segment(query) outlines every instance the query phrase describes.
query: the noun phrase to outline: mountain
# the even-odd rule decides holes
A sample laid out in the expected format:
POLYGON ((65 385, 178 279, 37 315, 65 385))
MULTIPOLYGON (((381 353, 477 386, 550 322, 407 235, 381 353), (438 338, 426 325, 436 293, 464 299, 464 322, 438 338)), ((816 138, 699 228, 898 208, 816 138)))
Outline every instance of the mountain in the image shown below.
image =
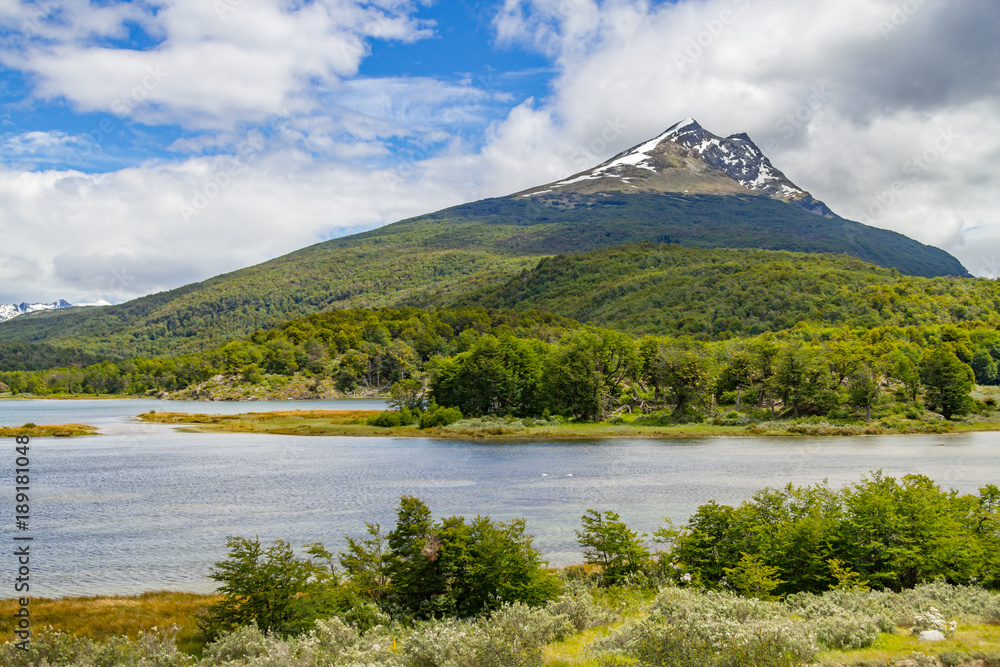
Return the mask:
POLYGON ((537 266, 540 259, 554 255, 587 252, 638 242, 668 243, 697 248, 752 248, 849 255, 905 274, 920 276, 969 276, 964 267, 950 254, 899 234, 839 218, 776 170, 744 134, 721 139, 686 121, 592 169, 555 183, 506 196, 474 202, 394 223, 371 231, 320 243, 261 264, 112 307, 41 312, 0 324, 0 343, 45 344, 113 358, 171 354, 202 350, 294 318, 329 309, 390 306, 402 303, 447 303, 475 290, 500 285, 537 266))
POLYGON ((78 304, 73 304, 66 301, 62 299, 52 303, 39 303, 29 304, 25 302, 18 304, 0 304, 0 323, 21 315, 43 311, 54 310, 73 307, 96 306, 107 306, 112 305, 108 302, 103 300, 94 303, 78 304))
POLYGON ((521 198, 549 194, 620 192, 631 193, 669 192, 711 194, 742 194, 748 191, 792 204, 808 211, 831 218, 835 215, 827 206, 793 183, 771 164, 769 160, 746 134, 736 134, 723 138, 709 132, 693 119, 687 119, 668 128, 663 134, 623 152, 598 166, 560 181, 518 193, 521 198))

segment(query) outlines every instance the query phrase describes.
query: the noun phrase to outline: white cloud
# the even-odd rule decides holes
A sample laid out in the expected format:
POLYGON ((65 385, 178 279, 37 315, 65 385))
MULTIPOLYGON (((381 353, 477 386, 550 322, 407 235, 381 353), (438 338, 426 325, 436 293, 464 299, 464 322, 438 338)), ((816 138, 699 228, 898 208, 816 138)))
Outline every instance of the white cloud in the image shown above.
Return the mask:
POLYGON ((31 73, 36 79, 35 94, 44 99, 66 98, 78 111, 105 111, 148 124, 176 124, 191 129, 231 129, 243 123, 256 123, 277 112, 310 112, 319 104, 311 92, 312 85, 330 85, 355 74, 372 38, 411 41, 429 36, 432 28, 411 17, 415 2, 362 3, 351 0, 317 0, 307 3, 288 3, 265 0, 173 0, 164 4, 150 0, 96 6, 85 0, 65 0, 40 19, 26 19, 29 3, 21 3, 19 17, 9 17, 5 23, 24 37, 21 48, 5 50, 0 58, 6 65, 31 73), (129 23, 141 26, 157 43, 144 50, 112 48, 103 40, 125 37, 129 23))
POLYGON ((146 165, 103 174, 87 174, 71 171, 20 171, 0 168, 0 239, 0 302, 65 298, 71 301, 91 301, 101 298, 117 302, 251 265, 311 244, 323 238, 378 225, 459 202, 453 191, 414 179, 405 179, 393 168, 368 172, 341 164, 315 161, 311 156, 293 149, 246 156, 237 171, 225 180, 227 159, 195 158, 174 164, 146 165), (194 202, 201 192, 205 204, 194 202))

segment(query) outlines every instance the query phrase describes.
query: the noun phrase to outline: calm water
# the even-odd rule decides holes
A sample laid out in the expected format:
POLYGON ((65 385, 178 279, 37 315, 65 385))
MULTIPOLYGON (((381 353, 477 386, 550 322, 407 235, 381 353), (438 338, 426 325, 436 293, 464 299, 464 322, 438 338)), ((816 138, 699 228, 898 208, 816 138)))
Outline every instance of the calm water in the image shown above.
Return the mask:
MULTIPOLYGON (((390 528, 399 496, 409 493, 425 500, 436 516, 488 514, 495 519, 525 517, 536 544, 554 566, 580 562, 573 532, 586 508, 617 510, 633 528, 650 532, 666 517, 681 523, 704 501, 739 502, 763 486, 813 483, 827 478, 835 487, 857 481, 863 473, 880 468, 892 476, 918 472, 966 493, 1000 479, 1000 434, 801 439, 721 438, 698 440, 614 440, 488 444, 412 438, 349 438, 177 433, 172 427, 134 424, 129 418, 144 411, 235 412, 296 407, 378 408, 379 402, 191 403, 134 400, 130 401, 0 401, 0 425, 78 421, 101 426, 104 435, 85 439, 32 439, 32 594, 45 596, 135 592, 160 589, 210 591, 215 583, 205 577, 212 563, 225 557, 226 535, 258 536, 267 543, 280 536, 298 546, 318 540, 333 548, 342 547, 344 534, 361 535, 366 519, 390 528)), ((0 457, 0 477, 12 488, 13 444, 10 440, 8 453, 0 457)))

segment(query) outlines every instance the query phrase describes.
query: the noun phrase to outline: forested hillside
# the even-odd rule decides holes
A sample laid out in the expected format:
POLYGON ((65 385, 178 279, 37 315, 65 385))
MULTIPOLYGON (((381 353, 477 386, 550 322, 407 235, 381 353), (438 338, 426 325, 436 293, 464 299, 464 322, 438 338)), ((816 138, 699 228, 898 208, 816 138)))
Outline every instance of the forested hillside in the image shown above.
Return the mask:
POLYGON ((555 313, 583 322, 638 333, 688 335, 698 339, 720 339, 786 329, 805 322, 856 327, 903 326, 972 321, 1000 323, 1000 283, 988 280, 904 276, 898 270, 876 267, 846 255, 822 255, 738 249, 704 250, 646 243, 543 259, 536 267, 500 285, 482 288, 459 298, 455 303, 498 309, 535 309, 555 313))
POLYGON ((52 312, 20 317, 0 325, 0 343, 43 343, 116 359, 137 356, 173 355, 207 349, 299 316, 335 308, 369 308, 425 300, 444 302, 478 288, 503 282, 536 265, 541 256, 586 252, 633 242, 650 241, 702 248, 723 247, 780 249, 804 252, 843 253, 912 275, 967 275, 960 263, 948 254, 895 233, 836 218, 828 218, 758 195, 606 194, 485 200, 396 223, 379 229, 318 244, 259 265, 116 306, 65 313, 52 312))

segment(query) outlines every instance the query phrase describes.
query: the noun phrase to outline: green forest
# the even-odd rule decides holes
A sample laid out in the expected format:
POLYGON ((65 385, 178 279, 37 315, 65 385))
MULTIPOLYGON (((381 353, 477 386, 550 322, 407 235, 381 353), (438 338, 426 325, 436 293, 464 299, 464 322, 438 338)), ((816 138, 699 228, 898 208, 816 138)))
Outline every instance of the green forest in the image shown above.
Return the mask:
POLYGON ((276 390, 294 379, 345 394, 393 395, 396 407, 419 412, 437 406, 457 409, 465 416, 501 415, 596 420, 630 417, 676 423, 712 419, 719 423, 808 416, 845 420, 919 421, 928 409, 946 418, 996 409, 993 399, 974 401, 970 396, 973 386, 997 384, 1000 334, 992 324, 977 322, 864 328, 801 323, 785 331, 714 341, 685 336, 631 336, 620 331, 581 325, 570 319, 534 311, 499 311, 470 307, 459 309, 392 309, 331 311, 293 321, 203 353, 167 358, 104 361, 84 367, 0 372, 1 389, 15 395, 102 394, 156 395, 190 389, 211 378, 225 378, 232 386, 266 386, 276 390))
MULTIPOLYGON (((112 359, 174 355, 203 351, 290 320, 329 309, 392 307, 430 303, 443 306, 476 289, 507 282, 553 254, 591 252, 639 242, 666 243, 691 248, 757 248, 849 256, 911 276, 969 276, 961 264, 947 253, 896 233, 837 218, 826 218, 760 195, 726 196, 666 193, 617 195, 486 199, 388 225, 378 229, 317 244, 264 263, 110 307, 69 309, 18 317, 0 326, 0 343, 43 343, 112 359)), ((613 326, 613 320, 594 321, 596 326, 613 326)))

